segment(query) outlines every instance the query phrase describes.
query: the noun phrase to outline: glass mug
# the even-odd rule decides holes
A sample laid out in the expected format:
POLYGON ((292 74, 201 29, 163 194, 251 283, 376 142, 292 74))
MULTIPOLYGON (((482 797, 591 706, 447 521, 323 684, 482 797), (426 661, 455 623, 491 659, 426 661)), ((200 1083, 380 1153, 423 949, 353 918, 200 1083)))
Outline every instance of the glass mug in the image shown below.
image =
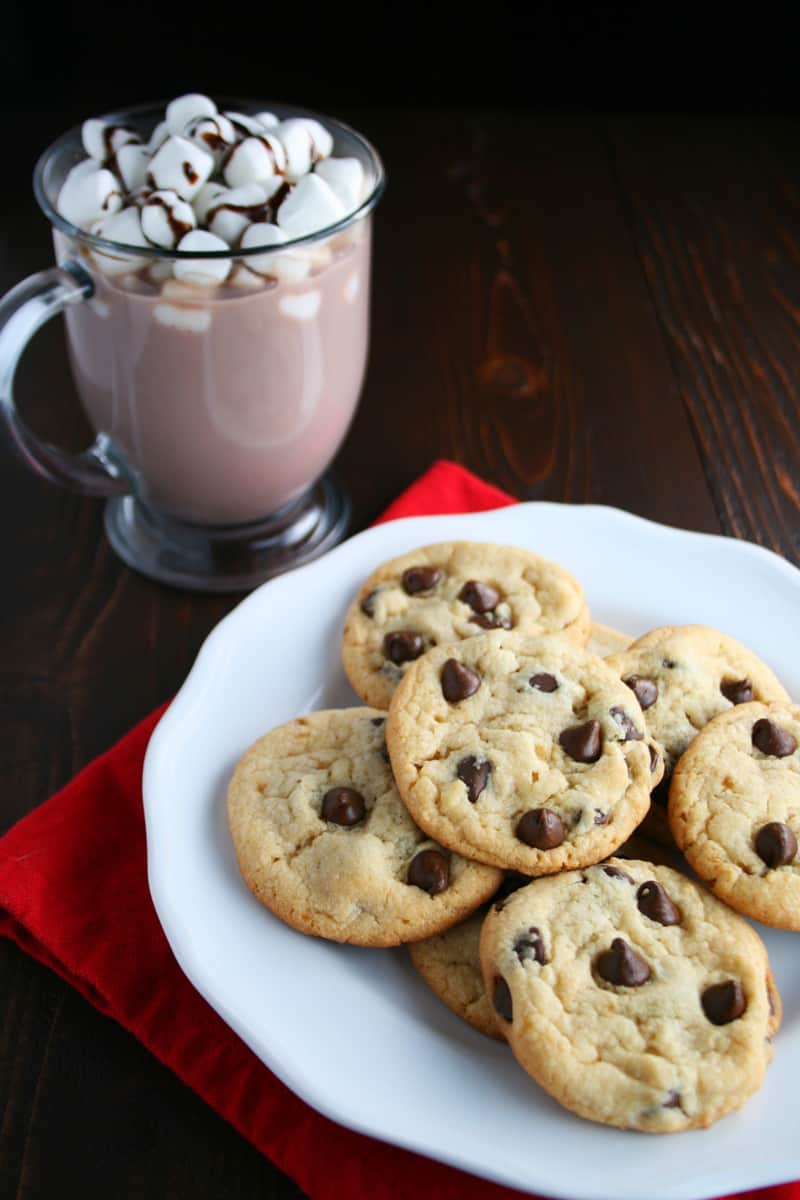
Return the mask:
MULTIPOLYGON (((52 225, 57 266, 27 278, 0 301, 0 417, 12 446, 38 475, 89 494, 108 497, 104 525, 112 546, 128 565, 164 583, 210 591, 242 590, 324 552, 342 538, 350 516, 347 498, 327 470, 349 427, 362 387, 368 349, 371 215, 385 187, 382 162, 366 138, 328 117, 320 118, 334 137, 333 155, 358 158, 365 172, 365 198, 356 211, 322 231, 272 247, 198 253, 121 246, 75 228, 57 212, 56 201, 66 174, 85 155, 79 127, 64 134, 41 156, 34 173, 35 198, 52 225), (64 312, 71 370, 83 406, 97 436, 87 451, 73 456, 41 440, 27 427, 14 405, 13 382, 17 362, 30 338, 51 316, 64 312), (200 287, 173 278, 173 264, 201 259, 231 259, 231 272, 222 286, 200 287)), ((146 142, 164 110, 154 104, 110 115, 104 120, 136 129, 146 142)), ((281 119, 316 115, 287 105, 232 104, 249 115, 269 107, 281 119)))

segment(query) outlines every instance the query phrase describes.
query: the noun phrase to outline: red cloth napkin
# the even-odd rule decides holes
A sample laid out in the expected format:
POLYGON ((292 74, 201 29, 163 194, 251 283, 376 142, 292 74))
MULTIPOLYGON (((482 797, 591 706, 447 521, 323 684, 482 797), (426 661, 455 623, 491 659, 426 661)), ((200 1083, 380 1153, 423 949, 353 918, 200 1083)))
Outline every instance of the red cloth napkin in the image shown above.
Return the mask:
MULTIPOLYGON (((192 987, 175 962, 159 924, 148 892, 141 784, 143 757, 162 709, 147 717, 114 747, 82 771, 70 784, 16 825, 0 842, 0 931, 79 990, 92 1004, 126 1028, 315 1200, 490 1200, 511 1200, 522 1195, 348 1130, 310 1109, 265 1068, 192 987)), ((382 521, 403 516, 485 510, 514 503, 511 497, 452 463, 438 462, 388 509, 382 521)), ((742 1194, 760 1200, 800 1200, 800 1184, 789 1184, 742 1194)))

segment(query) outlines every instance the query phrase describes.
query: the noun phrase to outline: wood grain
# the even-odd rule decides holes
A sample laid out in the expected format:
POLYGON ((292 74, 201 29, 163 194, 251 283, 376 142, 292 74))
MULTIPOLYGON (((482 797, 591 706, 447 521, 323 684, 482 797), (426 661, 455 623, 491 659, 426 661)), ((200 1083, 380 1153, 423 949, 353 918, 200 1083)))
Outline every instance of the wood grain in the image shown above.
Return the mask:
MULTIPOLYGON (((362 403, 336 465, 353 496, 356 528, 364 525, 437 456, 453 457, 520 497, 614 504, 667 523, 746 536, 797 557, 800 486, 796 381, 800 346, 799 127, 775 122, 566 118, 531 115, 367 112, 343 114, 375 141, 385 156, 390 182, 376 220, 372 350, 362 403)), ((0 510, 5 582, 0 599, 0 830, 31 810, 181 684, 205 635, 236 600, 194 596, 153 585, 122 567, 104 542, 101 504, 50 489, 2 452, 0 510)), ((75 1184, 85 1197, 298 1197, 301 1193, 127 1035, 15 947, 0 943, 0 1195, 45 1200, 75 1184)), ((57 329, 24 362, 19 393, 33 424, 53 438, 77 447, 88 436, 68 378, 57 329)), ((21 188, 1 201, 0 286, 49 262, 49 234, 30 197, 21 188)), ((84 116, 66 98, 59 110, 36 109, 26 126, 8 121, 11 160, 24 164, 65 125, 84 116)))
POLYGON ((721 121, 703 127, 702 136, 667 122, 619 124, 611 135, 622 202, 629 220, 650 293, 723 531, 771 547, 797 562, 800 553, 799 493, 800 459, 800 387, 797 370, 800 359, 800 171, 796 124, 721 121), (712 168, 706 160, 712 146, 712 168))

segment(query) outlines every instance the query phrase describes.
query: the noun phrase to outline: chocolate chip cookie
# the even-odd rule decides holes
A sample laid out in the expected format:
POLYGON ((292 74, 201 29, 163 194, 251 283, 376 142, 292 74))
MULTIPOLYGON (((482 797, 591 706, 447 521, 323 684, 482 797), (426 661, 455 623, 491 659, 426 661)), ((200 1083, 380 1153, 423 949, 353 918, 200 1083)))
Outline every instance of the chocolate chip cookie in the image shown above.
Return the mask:
POLYGON ((241 873, 254 895, 287 923, 301 931, 334 940, 368 946, 389 946, 429 936, 462 920, 495 892, 503 876, 498 870, 472 862, 438 846, 415 825, 401 801, 389 767, 384 738, 385 713, 367 708, 318 711, 276 728, 254 744, 237 764, 228 789, 228 818, 241 873))
POLYGON ((715 718, 699 733, 680 760, 673 775, 669 800, 669 822, 676 842, 695 871, 727 905, 768 925, 800 931, 800 750, 800 706, 780 703, 744 703, 715 718))
POLYGON ((654 1132, 671 1132, 709 1125, 742 1105, 761 1085, 773 1049, 771 1039, 780 1021, 780 1005, 763 943, 752 928, 702 888, 672 869, 634 860, 614 859, 607 863, 532 882, 489 913, 483 925, 480 950, 485 987, 514 1054, 527 1073, 560 1103, 584 1118, 619 1127, 654 1132))
POLYGON ((512 872, 507 875, 490 904, 484 905, 464 921, 441 934, 410 944, 408 948, 413 965, 437 997, 460 1018, 485 1035, 501 1041, 504 1037, 485 989, 481 970, 479 949, 481 926, 491 905, 501 903, 506 896, 531 881, 526 877, 512 872))
POLYGON ((596 862, 615 850, 640 823, 648 807, 651 787, 661 778, 661 756, 648 740, 643 716, 636 698, 604 660, 562 638, 528 638, 499 630, 432 650, 411 666, 393 698, 387 723, 387 743, 398 788, 415 821, 442 844, 475 859, 533 876, 596 862))
POLYGON ((510 629, 530 635, 562 633, 582 646, 589 636, 590 618, 580 585, 565 569, 521 548, 470 542, 452 542, 423 547, 380 566, 363 585, 345 620, 342 663, 355 692, 368 704, 387 709, 396 686, 414 661, 433 646, 454 642, 493 629, 510 629))
MULTIPOLYGON (((497 1040, 505 1040, 484 985, 480 962, 480 935, 483 922, 492 905, 502 907, 506 897, 531 881, 528 877, 513 872, 508 874, 490 903, 484 905, 464 921, 438 935, 410 944, 408 948, 413 965, 437 997, 458 1016, 477 1030, 497 1040)), ((616 851, 616 857, 630 857, 664 863, 664 851, 658 846, 635 834, 616 851)))
POLYGON ((481 971, 479 949, 481 928, 488 909, 482 907, 476 913, 444 933, 411 944, 408 948, 414 967, 438 998, 459 1017, 483 1034, 500 1041, 504 1040, 490 1002, 486 994, 481 971))
POLYGON ((645 825, 645 832, 666 844, 671 842, 666 813, 669 781, 676 763, 694 737, 712 718, 734 706, 752 701, 788 701, 788 694, 770 669, 749 650, 729 636, 704 625, 662 626, 637 639, 625 652, 612 656, 607 660, 634 693, 645 715, 648 730, 661 747, 665 763, 664 780, 653 796, 654 803, 645 825))

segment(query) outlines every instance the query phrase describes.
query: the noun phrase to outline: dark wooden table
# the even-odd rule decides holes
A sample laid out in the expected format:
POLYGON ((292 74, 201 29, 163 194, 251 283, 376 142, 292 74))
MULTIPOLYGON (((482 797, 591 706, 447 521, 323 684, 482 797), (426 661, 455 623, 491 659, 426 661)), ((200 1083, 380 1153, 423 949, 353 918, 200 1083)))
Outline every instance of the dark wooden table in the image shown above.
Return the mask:
MULTIPOLYGON (((437 455, 454 458, 522 498, 612 504, 669 524, 752 539, 797 560, 800 549, 800 422, 800 124, 775 120, 351 112, 343 114, 368 134, 385 156, 390 182, 377 218, 371 363, 359 414, 337 461, 361 529, 437 455)), ((0 602, 0 830, 26 814, 181 684, 204 637, 236 600, 189 595, 150 584, 118 563, 103 538, 100 503, 54 490, 0 450, 3 585, 0 602)), ((85 1197, 296 1197, 300 1192, 123 1031, 10 944, 0 946, 0 1195, 46 1200, 74 1183, 85 1197)), ((75 449, 86 439, 56 329, 44 334, 20 373, 19 396, 33 426, 75 449)), ((25 183, 0 199, 2 288, 50 260, 49 233, 25 183)), ((56 110, 34 112, 13 146, 6 160, 32 166, 36 151, 86 112, 71 110, 68 96, 56 110)))

